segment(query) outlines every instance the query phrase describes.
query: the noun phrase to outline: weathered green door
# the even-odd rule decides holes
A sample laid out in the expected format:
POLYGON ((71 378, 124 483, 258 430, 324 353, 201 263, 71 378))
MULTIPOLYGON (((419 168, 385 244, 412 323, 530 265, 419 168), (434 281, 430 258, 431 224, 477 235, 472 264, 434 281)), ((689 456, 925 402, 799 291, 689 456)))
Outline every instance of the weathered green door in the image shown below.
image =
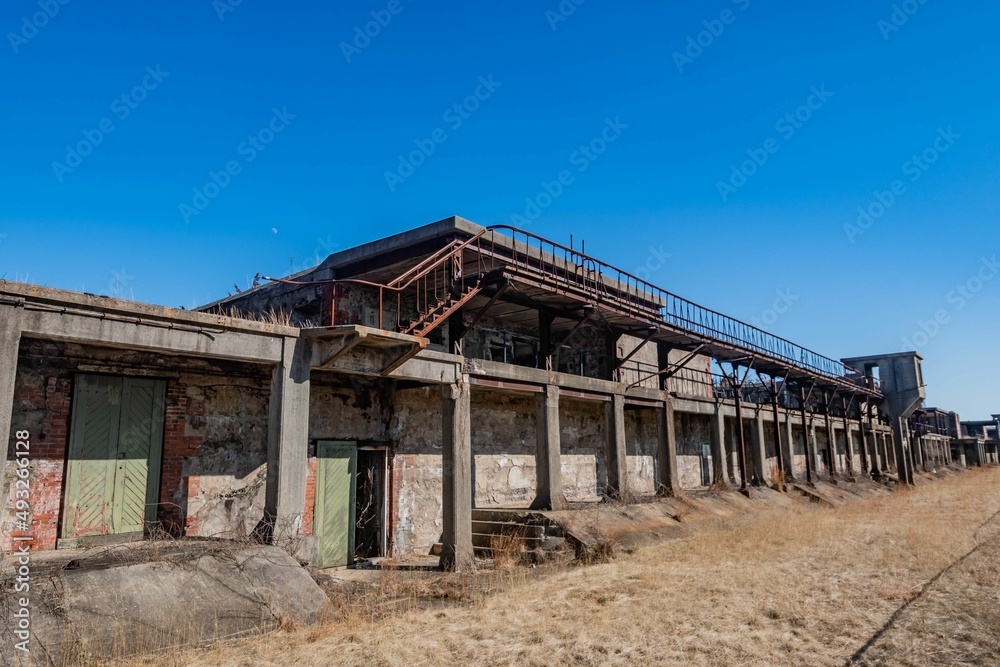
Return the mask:
POLYGON ((319 544, 319 568, 351 565, 353 561, 355 534, 355 505, 357 457, 356 443, 322 441, 317 444, 317 484, 314 525, 319 544))
POLYGON ((165 395, 165 382, 152 379, 78 375, 75 384, 62 531, 63 538, 142 532, 148 510, 155 506, 158 496, 165 395))

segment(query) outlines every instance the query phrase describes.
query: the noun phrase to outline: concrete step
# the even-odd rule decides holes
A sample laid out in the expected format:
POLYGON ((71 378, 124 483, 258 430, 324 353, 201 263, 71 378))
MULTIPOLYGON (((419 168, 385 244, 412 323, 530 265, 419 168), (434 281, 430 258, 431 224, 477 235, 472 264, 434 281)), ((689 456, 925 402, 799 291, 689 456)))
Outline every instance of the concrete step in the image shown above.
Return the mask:
POLYGON ((473 520, 472 525, 472 529, 473 533, 486 534, 507 534, 520 535, 526 537, 543 537, 546 531, 546 527, 542 525, 528 525, 521 523, 510 521, 491 521, 473 520))

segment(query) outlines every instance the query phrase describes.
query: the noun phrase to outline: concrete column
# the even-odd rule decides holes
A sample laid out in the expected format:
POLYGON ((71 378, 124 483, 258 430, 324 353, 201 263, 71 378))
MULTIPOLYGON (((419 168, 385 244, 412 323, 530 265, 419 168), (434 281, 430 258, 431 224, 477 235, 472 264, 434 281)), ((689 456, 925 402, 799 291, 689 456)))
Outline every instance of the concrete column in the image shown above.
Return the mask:
MULTIPOLYGON (((5 479, 5 468, 11 443, 16 441, 11 429, 13 412, 16 373, 22 324, 22 309, 12 307, 0 306, 0 356, 0 436, 2 440, 0 447, 0 480, 5 479)), ((31 436, 37 438, 40 434, 32 432, 31 436)))
POLYGON ((567 504, 563 491, 561 476, 561 439, 559 405, 559 388, 549 384, 537 398, 536 410, 536 497, 531 509, 548 510, 566 510, 567 504))
POLYGON ((717 404, 716 410, 711 419, 711 451, 713 466, 713 483, 730 484, 728 472, 728 460, 725 443, 725 419, 721 404, 717 404))
POLYGON ((816 420, 813 414, 809 412, 809 423, 808 428, 803 432, 808 434, 808 444, 812 446, 807 447, 807 455, 812 455, 811 464, 814 471, 818 471, 821 457, 818 448, 817 429, 816 420))
POLYGON ((472 478, 471 413, 471 388, 467 380, 443 387, 443 532, 440 564, 441 570, 461 572, 474 568, 474 556, 472 540, 472 501, 473 497, 472 478))
POLYGON ((273 369, 269 409, 268 446, 265 498, 265 525, 257 527, 258 533, 273 541, 296 538, 299 534, 306 500, 306 482, 308 470, 308 438, 312 341, 300 338, 285 338, 283 342, 282 361, 273 369))
POLYGON ((906 418, 893 418, 892 423, 894 446, 894 451, 896 455, 896 465, 898 478, 900 482, 910 485, 914 485, 913 468, 914 463, 911 454, 910 438, 908 432, 908 424, 906 418))
POLYGON ((795 458, 795 452, 793 436, 794 434, 793 427, 792 414, 790 410, 786 410, 784 426, 786 430, 786 435, 782 444, 784 448, 785 454, 786 475, 788 480, 792 481, 796 479, 797 473, 795 458))
POLYGON ((829 473, 831 476, 837 474, 839 468, 838 457, 838 450, 836 438, 836 432, 831 414, 828 409, 825 416, 825 425, 828 443, 828 455, 830 468, 829 473))
POLYGON ((753 468, 760 485, 767 485, 770 478, 770 471, 765 469, 767 464, 764 420, 763 411, 758 409, 755 419, 751 449, 751 459, 753 468))
POLYGON ((627 491, 627 454, 625 432, 624 403, 624 396, 615 394, 606 406, 607 442, 607 495, 612 498, 622 499, 626 497, 627 491))
POLYGON ((668 395, 662 408, 657 409, 659 488, 659 493, 671 497, 676 496, 680 490, 677 466, 677 455, 675 413, 672 398, 668 395))

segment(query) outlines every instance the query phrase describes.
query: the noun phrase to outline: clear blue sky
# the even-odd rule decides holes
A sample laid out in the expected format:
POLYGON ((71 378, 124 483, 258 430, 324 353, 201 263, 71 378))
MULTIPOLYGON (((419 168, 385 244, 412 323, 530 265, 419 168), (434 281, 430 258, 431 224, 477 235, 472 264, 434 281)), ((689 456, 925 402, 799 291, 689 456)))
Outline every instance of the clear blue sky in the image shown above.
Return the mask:
POLYGON ((997 188, 1000 105, 996 32, 1000 10, 987 0, 912 0, 894 16, 893 3, 852 0, 835 3, 735 0, 694 3, 567 1, 531 2, 286 2, 187 0, 159 2, 8 0, 0 11, 4 138, 0 180, 0 274, 40 284, 189 307, 221 297, 257 273, 284 275, 336 250, 455 214, 483 224, 507 223, 565 170, 569 184, 531 220, 531 230, 559 241, 585 238, 588 250, 625 269, 648 271, 654 283, 739 318, 759 321, 772 331, 833 357, 900 351, 908 338, 924 355, 930 401, 976 419, 999 411, 1000 275, 982 260, 1000 253, 997 188), (194 195, 229 165, 236 175, 208 201, 194 195), (434 149, 411 174, 398 164, 419 142, 434 149), (578 152, 602 135, 614 139, 601 154, 578 152), (891 191, 895 180, 898 193, 882 212, 874 192, 891 191), (355 38, 376 13, 386 26, 368 25, 373 39, 355 38), (753 156, 764 165, 747 164, 745 182, 732 171, 753 156), (859 227, 859 206, 879 213, 859 227))

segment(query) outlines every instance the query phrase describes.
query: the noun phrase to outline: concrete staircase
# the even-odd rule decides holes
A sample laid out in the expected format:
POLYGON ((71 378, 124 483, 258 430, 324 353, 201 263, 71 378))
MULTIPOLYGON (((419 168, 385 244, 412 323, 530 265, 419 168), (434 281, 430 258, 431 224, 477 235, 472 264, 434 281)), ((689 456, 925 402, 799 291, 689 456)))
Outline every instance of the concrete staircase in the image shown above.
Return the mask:
MULTIPOLYGON (((522 560, 534 563, 557 561, 568 561, 575 558, 575 546, 566 536, 561 526, 541 513, 528 510, 504 509, 472 509, 472 538, 474 550, 477 557, 493 560, 494 556, 494 547, 502 536, 510 536, 513 544, 507 548, 516 549, 520 552, 522 560)), ((439 544, 432 549, 433 556, 441 553, 439 544)))

